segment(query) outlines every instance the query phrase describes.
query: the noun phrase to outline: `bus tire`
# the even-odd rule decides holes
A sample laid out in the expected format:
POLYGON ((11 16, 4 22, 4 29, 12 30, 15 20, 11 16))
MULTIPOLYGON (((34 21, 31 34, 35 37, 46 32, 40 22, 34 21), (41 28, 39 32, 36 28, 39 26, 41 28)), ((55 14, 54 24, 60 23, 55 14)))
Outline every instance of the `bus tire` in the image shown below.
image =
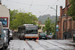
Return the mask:
POLYGON ((36 41, 36 39, 33 40, 36 41))
POLYGON ((40 38, 39 39, 40 41, 40 38))

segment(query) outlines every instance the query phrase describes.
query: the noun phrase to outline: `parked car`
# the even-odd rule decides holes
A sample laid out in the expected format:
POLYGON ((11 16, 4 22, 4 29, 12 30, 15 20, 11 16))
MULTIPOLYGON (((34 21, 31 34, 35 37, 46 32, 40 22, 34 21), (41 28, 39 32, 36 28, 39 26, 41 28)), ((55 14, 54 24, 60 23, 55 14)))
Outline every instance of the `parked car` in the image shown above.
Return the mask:
POLYGON ((12 40, 13 40, 13 31, 12 30, 8 30, 10 31, 9 35, 9 39, 12 40))
POLYGON ((47 34, 45 33, 40 33, 39 36, 39 40, 42 39, 47 39, 47 34))
POLYGON ((8 30, 7 29, 3 29, 4 37, 4 47, 7 48, 9 43, 8 39, 9 40, 8 34, 8 30))
POLYGON ((24 40, 24 30, 22 31, 19 33, 18 32, 18 37, 20 40, 24 40))
POLYGON ((49 35, 48 34, 47 39, 52 39, 53 35, 49 35))

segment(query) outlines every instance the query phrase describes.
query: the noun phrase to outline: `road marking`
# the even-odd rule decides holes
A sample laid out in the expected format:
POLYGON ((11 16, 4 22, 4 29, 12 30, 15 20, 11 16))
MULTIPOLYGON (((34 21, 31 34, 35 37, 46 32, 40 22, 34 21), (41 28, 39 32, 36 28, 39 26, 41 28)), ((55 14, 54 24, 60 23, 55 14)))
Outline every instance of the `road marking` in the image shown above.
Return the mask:
POLYGON ((34 50, 46 50, 44 48, 34 41, 27 41, 27 42, 33 49, 34 50))
POLYGON ((75 47, 64 44, 57 43, 56 41, 47 40, 45 41, 51 44, 55 45, 63 49, 67 49, 67 50, 71 49, 75 49, 73 48, 75 47))
POLYGON ((42 46, 47 50, 63 50, 63 49, 56 46, 50 43, 46 42, 44 41, 46 40, 38 40, 38 43, 42 46))
POLYGON ((10 42, 9 46, 10 50, 32 50, 28 44, 23 40, 14 40, 10 41, 10 42))

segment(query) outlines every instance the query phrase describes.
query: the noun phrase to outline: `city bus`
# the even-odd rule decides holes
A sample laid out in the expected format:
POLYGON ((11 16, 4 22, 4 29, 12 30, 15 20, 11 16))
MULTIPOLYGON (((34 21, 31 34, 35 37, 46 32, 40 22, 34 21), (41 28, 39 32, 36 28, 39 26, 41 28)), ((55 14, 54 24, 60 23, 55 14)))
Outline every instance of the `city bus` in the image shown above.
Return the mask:
POLYGON ((38 26, 31 24, 25 24, 23 25, 18 27, 18 35, 19 39, 25 39, 23 40, 27 39, 32 40, 33 38, 35 41, 38 37, 38 26))

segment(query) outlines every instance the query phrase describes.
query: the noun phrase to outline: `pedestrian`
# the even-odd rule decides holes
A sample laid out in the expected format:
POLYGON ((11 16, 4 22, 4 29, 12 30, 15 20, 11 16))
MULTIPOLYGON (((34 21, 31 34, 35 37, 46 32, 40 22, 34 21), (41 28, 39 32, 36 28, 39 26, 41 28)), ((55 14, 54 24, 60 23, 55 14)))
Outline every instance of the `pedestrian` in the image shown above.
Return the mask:
POLYGON ((67 34, 65 32, 64 38, 65 36, 65 40, 67 38, 67 34))

